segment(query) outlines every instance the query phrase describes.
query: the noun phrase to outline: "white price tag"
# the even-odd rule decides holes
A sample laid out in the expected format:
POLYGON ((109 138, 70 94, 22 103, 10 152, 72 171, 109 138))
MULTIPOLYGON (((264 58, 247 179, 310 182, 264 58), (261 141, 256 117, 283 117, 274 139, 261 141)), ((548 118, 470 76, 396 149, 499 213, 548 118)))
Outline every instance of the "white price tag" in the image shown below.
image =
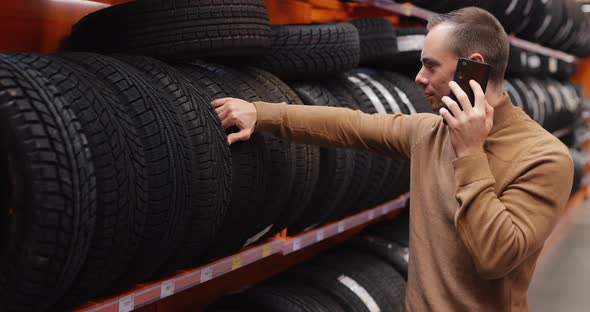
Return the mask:
POLYGON ((389 213, 389 206, 385 206, 383 207, 382 208, 382 214, 384 214, 384 215, 389 213))
POLYGON ((520 60, 522 68, 523 67, 528 67, 527 62, 528 64, 527 57, 527 53, 523 51, 522 51, 520 55, 520 60))
POLYGON ((208 281, 212 279, 212 269, 211 267, 207 267, 201 270, 201 275, 200 282, 203 283, 208 281))
POLYGON ((528 61, 529 68, 536 69, 540 67, 541 65, 541 59, 539 55, 534 54, 529 56, 528 61))
POLYGON ((234 255, 232 258, 232 271, 235 270, 236 270, 242 267, 242 261, 241 256, 239 253, 238 255, 234 255))
POLYGON ((262 247, 262 258, 264 258, 270 256, 272 253, 272 243, 268 243, 262 247))
POLYGON ((375 218, 375 214, 374 210, 372 210, 368 212, 368 220, 371 220, 375 218))
POLYGON ((558 69, 558 61, 557 59, 553 57, 549 57, 548 68, 550 73, 556 73, 558 69))
POLYGON ((316 241, 318 242, 323 240, 325 236, 324 235, 324 231, 322 230, 318 230, 316 234, 316 241))
POLYGON ((423 35, 409 35, 405 36, 399 36, 397 39, 398 47, 398 51, 402 52, 411 51, 421 51, 424 45, 425 37, 427 36, 423 35))
POLYGON ((164 298, 170 296, 174 294, 174 281, 167 281, 161 284, 161 294, 160 298, 164 298))
POLYGON ((134 308, 134 297, 133 295, 120 299, 119 302, 119 312, 129 312, 133 310, 134 308))
POLYGON ((301 249, 301 243, 300 239, 295 239, 293 242, 293 251, 297 251, 297 250, 301 249))
POLYGON ((344 230, 345 226, 344 221, 340 222, 339 222, 337 226, 337 229, 338 233, 342 233, 344 230))

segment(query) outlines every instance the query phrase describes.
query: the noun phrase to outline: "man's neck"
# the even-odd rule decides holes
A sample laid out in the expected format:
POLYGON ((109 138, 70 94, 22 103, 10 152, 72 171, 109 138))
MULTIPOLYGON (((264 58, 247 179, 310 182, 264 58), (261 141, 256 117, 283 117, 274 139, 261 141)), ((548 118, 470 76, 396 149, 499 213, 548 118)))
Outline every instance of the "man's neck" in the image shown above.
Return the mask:
POLYGON ((492 107, 495 107, 499 102, 502 96, 503 92, 503 90, 502 85, 492 84, 488 84, 485 95, 488 102, 492 107))

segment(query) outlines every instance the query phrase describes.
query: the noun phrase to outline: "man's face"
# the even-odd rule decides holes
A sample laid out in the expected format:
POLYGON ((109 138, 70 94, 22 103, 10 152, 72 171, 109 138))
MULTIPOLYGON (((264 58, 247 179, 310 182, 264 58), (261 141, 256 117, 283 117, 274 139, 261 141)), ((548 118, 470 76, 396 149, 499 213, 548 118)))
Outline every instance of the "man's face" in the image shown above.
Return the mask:
POLYGON ((425 39, 424 45, 421 56, 422 67, 415 79, 415 82, 422 87, 426 96, 432 107, 433 111, 437 112, 441 108, 445 106, 441 98, 450 94, 450 88, 448 84, 453 78, 457 64, 458 58, 448 47, 449 40, 453 26, 442 24, 436 26, 430 30, 425 39))

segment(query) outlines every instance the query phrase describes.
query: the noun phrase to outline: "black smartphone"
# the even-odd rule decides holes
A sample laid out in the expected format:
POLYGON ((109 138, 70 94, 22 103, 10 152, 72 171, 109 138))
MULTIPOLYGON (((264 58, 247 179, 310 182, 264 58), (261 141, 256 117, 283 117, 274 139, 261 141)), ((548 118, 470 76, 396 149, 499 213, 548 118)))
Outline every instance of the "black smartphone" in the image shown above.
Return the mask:
MULTIPOLYGON (((467 95, 473 107, 474 103, 474 94, 469 82, 470 80, 474 80, 478 82, 485 93, 490 73, 491 66, 487 63, 479 62, 464 58, 459 58, 454 76, 454 80, 467 95)), ((451 91, 449 96, 461 106, 459 102, 452 91, 451 91)))

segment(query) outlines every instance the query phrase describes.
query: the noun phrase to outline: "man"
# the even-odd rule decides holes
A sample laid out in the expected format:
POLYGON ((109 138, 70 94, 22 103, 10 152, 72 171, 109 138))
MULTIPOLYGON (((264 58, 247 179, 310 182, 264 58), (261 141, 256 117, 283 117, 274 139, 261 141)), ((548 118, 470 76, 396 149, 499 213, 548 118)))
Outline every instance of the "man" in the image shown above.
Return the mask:
POLYGON ((411 220, 409 273, 406 296, 406 311, 528 311, 527 292, 539 254, 569 196, 573 172, 573 164, 566 147, 532 120, 520 109, 514 106, 501 87, 508 56, 508 38, 499 22, 490 14, 478 8, 467 8, 434 17, 430 20, 422 54, 423 67, 416 77, 433 107, 439 114, 396 115, 370 114, 339 108, 251 103, 229 97, 212 102, 225 128, 236 125, 242 131, 228 136, 228 141, 246 140, 253 131, 268 131, 280 136, 313 144, 359 148, 390 156, 411 159, 411 220), (485 62, 492 66, 490 80, 485 94, 475 81, 469 82, 476 96, 473 107, 463 90, 451 81, 459 56, 485 62), (457 96, 458 104, 448 97, 450 90, 457 96))

